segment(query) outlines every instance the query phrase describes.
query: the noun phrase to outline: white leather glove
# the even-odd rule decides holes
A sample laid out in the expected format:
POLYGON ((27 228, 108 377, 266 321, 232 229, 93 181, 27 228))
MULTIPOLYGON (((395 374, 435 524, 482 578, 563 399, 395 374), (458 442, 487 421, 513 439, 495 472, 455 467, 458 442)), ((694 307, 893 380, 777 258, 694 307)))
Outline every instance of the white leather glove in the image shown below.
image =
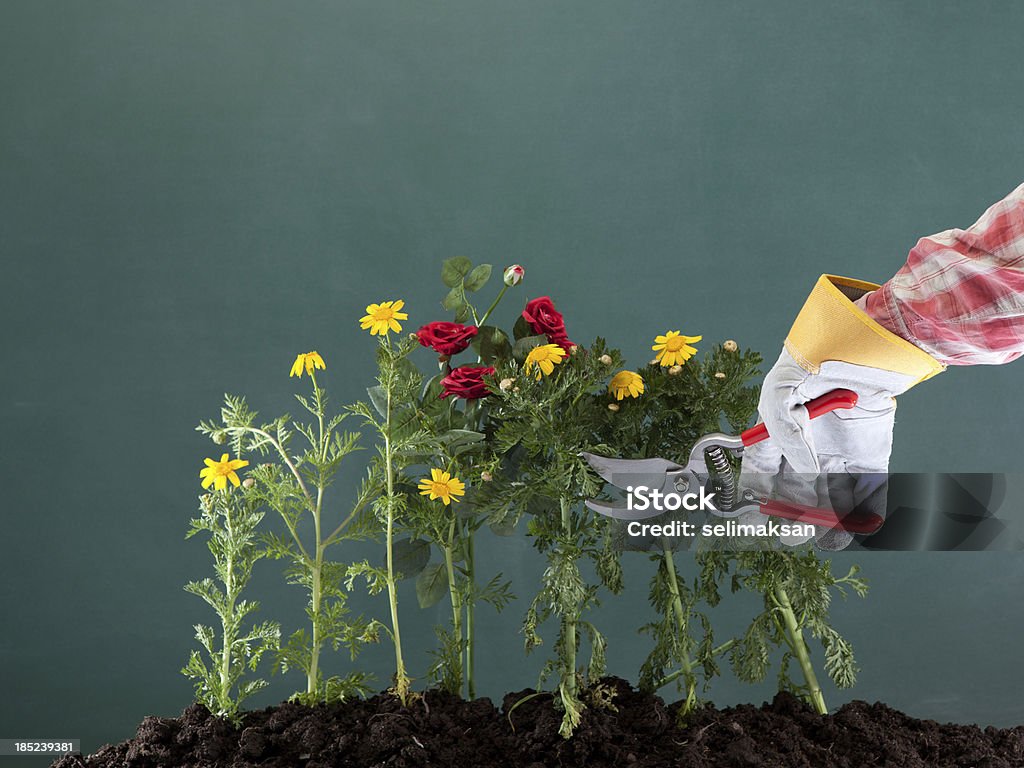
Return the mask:
MULTIPOLYGON (((874 285, 825 275, 821 277, 790 332, 779 358, 765 379, 759 399, 759 413, 771 437, 744 450, 740 486, 767 497, 835 511, 840 517, 858 507, 885 517, 885 493, 897 396, 944 367, 924 352, 875 323, 853 302, 874 285), (803 404, 835 389, 850 389, 859 396, 853 409, 835 410, 811 421, 803 404)), ((843 529, 817 526, 814 539, 820 549, 835 550, 847 547, 854 537, 843 529)), ((807 538, 783 537, 783 543, 793 545, 805 542, 807 538)))
MULTIPOLYGON (((758 411, 771 437, 744 450, 740 485, 762 496, 835 511, 840 516, 861 504, 861 509, 885 516, 885 490, 896 406, 894 395, 904 392, 913 382, 907 375, 840 362, 823 362, 817 374, 809 374, 784 350, 762 385, 758 411), (836 410, 810 421, 803 404, 835 389, 850 389, 859 395, 855 408, 836 410)), ((843 549, 853 540, 847 531, 816 526, 815 540, 821 549, 843 549)), ((807 538, 781 537, 784 544, 800 544, 807 538)))

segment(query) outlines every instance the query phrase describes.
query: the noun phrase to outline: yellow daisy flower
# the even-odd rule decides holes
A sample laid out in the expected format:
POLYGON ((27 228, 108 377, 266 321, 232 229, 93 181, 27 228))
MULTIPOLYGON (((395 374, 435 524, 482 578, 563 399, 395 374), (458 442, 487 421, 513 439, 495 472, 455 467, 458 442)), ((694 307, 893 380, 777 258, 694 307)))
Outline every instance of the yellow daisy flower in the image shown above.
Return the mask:
POLYGON ((535 347, 528 353, 524 365, 524 370, 527 374, 535 364, 539 368, 535 376, 538 380, 544 375, 549 375, 553 372, 554 366, 562 361, 566 354, 565 350, 557 344, 547 344, 535 347))
POLYGON ((446 506, 453 501, 461 501, 455 497, 464 495, 464 484, 456 477, 452 477, 450 473, 436 468, 431 468, 431 478, 424 477, 420 481, 418 487, 421 495, 427 495, 433 500, 440 498, 446 506))
POLYGON ((701 341, 703 336, 682 336, 679 331, 670 331, 663 335, 658 335, 651 349, 657 351, 656 359, 662 367, 669 367, 682 364, 696 354, 697 350, 689 345, 701 341))
POLYGON ((209 458, 205 459, 206 467, 199 472, 202 479, 202 487, 207 490, 212 483, 217 491, 225 489, 229 480, 237 488, 240 484, 240 479, 235 471, 249 465, 248 461, 239 459, 229 460, 229 453, 224 453, 219 462, 209 458))
POLYGON ((298 355, 290 371, 290 377, 295 376, 301 378, 304 371, 312 376, 314 369, 325 369, 325 364, 319 353, 315 351, 312 351, 307 353, 298 355))
POLYGON ((371 335, 386 335, 389 331, 400 332, 403 327, 396 321, 408 319, 408 314, 400 311, 404 305, 404 300, 388 301, 379 304, 373 303, 366 307, 367 314, 360 319, 361 328, 370 330, 371 335))
POLYGON ((644 383, 642 377, 633 371, 624 370, 617 373, 610 381, 608 387, 609 393, 615 395, 617 400, 621 400, 627 396, 635 398, 644 392, 644 383))

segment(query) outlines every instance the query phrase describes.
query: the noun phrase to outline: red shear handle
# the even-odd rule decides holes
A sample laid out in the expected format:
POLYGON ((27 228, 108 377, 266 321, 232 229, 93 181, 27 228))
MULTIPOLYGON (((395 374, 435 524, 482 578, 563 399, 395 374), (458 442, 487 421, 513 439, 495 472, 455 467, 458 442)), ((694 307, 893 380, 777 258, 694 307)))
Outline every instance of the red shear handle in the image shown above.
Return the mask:
POLYGON ((856 534, 871 534, 878 530, 884 522, 883 518, 877 514, 869 512, 854 512, 841 516, 837 515, 834 511, 775 500, 769 500, 759 506, 762 514, 780 517, 800 522, 840 529, 856 534))
MULTIPOLYGON (((835 389, 805 404, 809 417, 813 419, 837 409, 847 409, 852 408, 856 405, 858 398, 856 393, 847 389, 835 389)), ((761 423, 745 431, 740 435, 743 445, 747 447, 767 439, 769 434, 765 425, 761 423)))

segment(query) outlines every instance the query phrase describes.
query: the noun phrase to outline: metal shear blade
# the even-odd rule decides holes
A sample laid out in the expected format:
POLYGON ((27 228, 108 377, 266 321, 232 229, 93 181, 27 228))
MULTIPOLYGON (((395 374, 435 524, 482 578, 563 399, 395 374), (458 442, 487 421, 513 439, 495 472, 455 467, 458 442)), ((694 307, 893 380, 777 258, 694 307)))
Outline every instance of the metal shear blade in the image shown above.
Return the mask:
POLYGON ((603 479, 617 487, 625 489, 627 485, 622 485, 620 481, 629 480, 629 485, 646 485, 659 488, 663 486, 665 476, 674 476, 684 472, 685 468, 674 462, 661 458, 633 459, 610 458, 586 452, 580 454, 603 479), (655 480, 654 484, 640 482, 641 478, 655 480))

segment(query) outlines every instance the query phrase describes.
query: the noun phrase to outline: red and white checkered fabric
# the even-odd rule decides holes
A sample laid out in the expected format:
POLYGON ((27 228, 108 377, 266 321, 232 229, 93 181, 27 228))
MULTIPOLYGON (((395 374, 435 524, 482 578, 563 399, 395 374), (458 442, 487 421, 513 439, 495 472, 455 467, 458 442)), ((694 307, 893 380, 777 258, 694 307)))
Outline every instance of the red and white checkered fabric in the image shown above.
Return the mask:
POLYGON ((862 303, 867 314, 889 330, 913 343, 947 365, 1003 364, 1024 355, 1024 187, 1023 183, 1003 199, 993 205, 968 229, 952 229, 920 239, 897 274, 879 289, 865 297, 862 303))

